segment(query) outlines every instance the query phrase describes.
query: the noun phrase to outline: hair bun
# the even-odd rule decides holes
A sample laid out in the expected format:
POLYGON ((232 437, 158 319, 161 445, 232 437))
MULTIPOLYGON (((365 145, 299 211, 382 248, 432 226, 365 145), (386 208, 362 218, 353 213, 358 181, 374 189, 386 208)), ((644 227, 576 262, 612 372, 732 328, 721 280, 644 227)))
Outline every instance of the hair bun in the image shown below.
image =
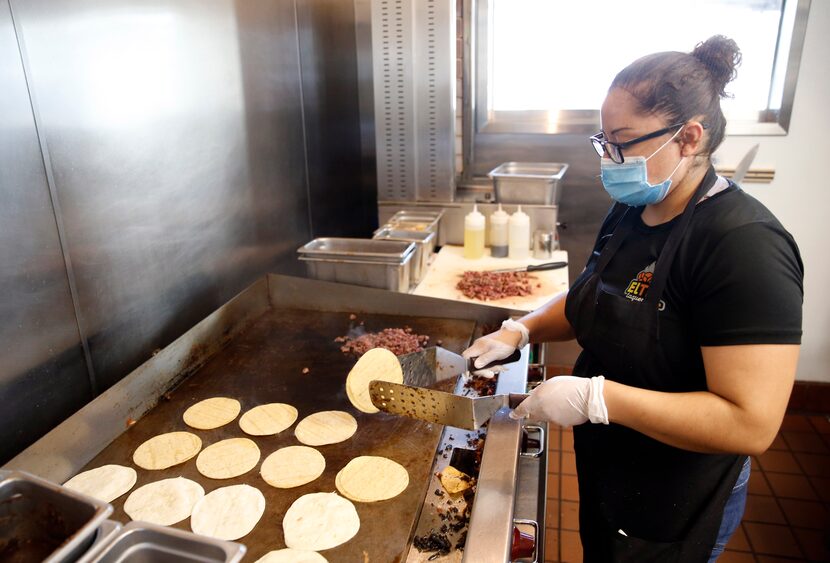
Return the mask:
POLYGON ((722 97, 726 97, 725 86, 737 76, 737 68, 740 64, 742 56, 739 48, 735 41, 721 35, 716 35, 697 45, 691 54, 706 67, 710 74, 717 92, 722 97))

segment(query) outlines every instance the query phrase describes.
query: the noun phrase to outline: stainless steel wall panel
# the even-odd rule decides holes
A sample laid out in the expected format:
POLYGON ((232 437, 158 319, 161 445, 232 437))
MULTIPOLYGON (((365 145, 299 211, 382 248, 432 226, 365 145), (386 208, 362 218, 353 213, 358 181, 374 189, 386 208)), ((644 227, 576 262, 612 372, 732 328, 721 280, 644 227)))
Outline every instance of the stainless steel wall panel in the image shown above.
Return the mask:
POLYGON ((297 0, 298 35, 303 91, 303 101, 311 207, 311 220, 314 237, 329 236, 369 237, 377 225, 376 209, 377 195, 373 161, 370 181, 363 176, 356 43, 356 11, 352 3, 341 0, 297 0))
POLYGON ((53 168, 56 188, 65 223, 68 250, 75 268, 83 332, 88 334, 93 366, 102 391, 264 273, 273 270, 310 236, 294 2, 242 1, 27 0, 13 3, 26 48, 32 83, 53 168))
POLYGON ((9 4, 0 0, 0 155, 0 303, 0 441, 0 465, 91 399, 92 390, 80 339, 38 137, 9 4))

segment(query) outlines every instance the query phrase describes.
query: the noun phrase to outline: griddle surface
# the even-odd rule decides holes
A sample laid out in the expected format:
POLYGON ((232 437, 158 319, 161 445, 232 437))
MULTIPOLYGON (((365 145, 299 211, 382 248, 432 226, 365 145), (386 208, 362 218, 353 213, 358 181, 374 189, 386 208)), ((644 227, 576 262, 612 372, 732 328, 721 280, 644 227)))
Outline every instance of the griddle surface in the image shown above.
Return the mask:
MULTIPOLYGON (((347 333, 350 327, 363 320, 369 333, 392 327, 411 327, 415 333, 430 335, 430 346, 441 340, 443 347, 459 354, 470 342, 475 326, 474 321, 359 314, 357 321, 350 321, 348 312, 338 313, 299 310, 271 309, 189 378, 99 454, 84 469, 112 463, 134 467, 138 473, 137 487, 162 479, 183 476, 202 484, 206 493, 227 485, 248 484, 260 489, 267 499, 265 513, 253 532, 238 540, 249 548, 244 561, 254 561, 271 550, 283 548, 282 517, 293 501, 306 493, 335 491, 334 476, 351 459, 362 454, 389 457, 408 468, 410 486, 398 497, 377 503, 355 503, 362 525, 357 535, 345 544, 322 553, 330 562, 391 562, 404 560, 427 486, 442 426, 383 413, 366 414, 356 410, 346 398, 344 379, 357 358, 343 354, 334 339, 347 333), (299 444, 293 433, 296 425, 273 437, 249 437, 241 431, 237 420, 223 427, 206 431, 189 428, 181 419, 186 407, 215 395, 239 399, 243 413, 260 404, 285 401, 299 410, 299 420, 315 412, 326 410, 345 410, 357 418, 358 430, 350 440, 317 448, 326 458, 326 470, 319 479, 294 489, 277 489, 265 484, 258 472, 263 459, 279 448, 299 444), (162 471, 148 471, 132 464, 132 453, 146 439, 170 431, 190 431, 202 438, 203 448, 226 438, 248 437, 256 442, 262 453, 258 467, 242 476, 224 480, 208 479, 197 472, 195 459, 162 471), (301 373, 306 366, 311 373, 301 373)), ((113 501, 113 520, 130 521, 122 508, 128 494, 113 501)), ((189 518, 173 527, 190 531, 189 518)))

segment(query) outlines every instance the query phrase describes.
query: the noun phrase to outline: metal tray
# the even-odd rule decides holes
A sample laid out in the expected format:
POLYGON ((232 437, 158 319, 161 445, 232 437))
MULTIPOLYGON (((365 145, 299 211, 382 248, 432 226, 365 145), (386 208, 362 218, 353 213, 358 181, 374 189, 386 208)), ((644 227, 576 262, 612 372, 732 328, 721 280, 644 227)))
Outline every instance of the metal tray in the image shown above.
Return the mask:
POLYGON ((506 162, 491 171, 488 175, 493 180, 496 198, 496 202, 512 204, 558 205, 561 195, 560 183, 569 165, 564 163, 532 162, 506 162))
POLYGON ((112 540, 77 563, 113 563, 235 563, 241 560, 246 551, 245 546, 238 543, 219 540, 175 529, 142 522, 130 522, 113 535, 112 540))
POLYGON ((422 232, 399 230, 389 227, 384 227, 375 232, 374 239, 383 240, 392 240, 410 242, 415 243, 415 252, 412 259, 411 274, 411 281, 412 285, 419 283, 423 278, 426 273, 428 266, 428 262, 434 251, 436 236, 435 232, 422 232))
POLYGON ((328 258, 338 258, 364 261, 401 263, 414 251, 414 244, 398 241, 386 241, 370 239, 325 237, 315 239, 298 249, 298 253, 305 257, 328 258))
POLYGON ((22 563, 43 561, 49 563, 74 561, 91 547, 96 539, 96 533, 114 509, 109 504, 64 488, 23 471, 0 471, 0 559, 22 563))

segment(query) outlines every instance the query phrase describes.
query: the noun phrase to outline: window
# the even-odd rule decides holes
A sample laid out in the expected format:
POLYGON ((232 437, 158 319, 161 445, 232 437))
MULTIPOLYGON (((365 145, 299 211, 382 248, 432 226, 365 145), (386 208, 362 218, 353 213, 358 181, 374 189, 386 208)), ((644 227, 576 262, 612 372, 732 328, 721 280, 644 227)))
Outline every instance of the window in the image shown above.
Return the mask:
POLYGON ((478 0, 475 10, 475 96, 469 99, 475 109, 475 133, 538 133, 593 132, 599 125, 598 109, 616 72, 643 54, 666 50, 690 51, 696 43, 718 33, 733 38, 744 53, 737 79, 726 87, 734 97, 721 103, 729 123, 727 134, 784 134, 788 128, 809 0, 637 0, 596 0, 581 2, 541 0, 478 0))

